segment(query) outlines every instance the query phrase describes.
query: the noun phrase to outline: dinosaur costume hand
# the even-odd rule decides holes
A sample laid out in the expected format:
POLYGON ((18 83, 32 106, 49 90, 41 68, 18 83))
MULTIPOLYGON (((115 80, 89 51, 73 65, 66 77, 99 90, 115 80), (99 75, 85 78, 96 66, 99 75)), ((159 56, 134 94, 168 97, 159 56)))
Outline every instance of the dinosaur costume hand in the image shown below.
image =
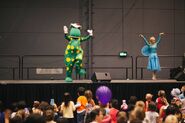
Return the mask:
POLYGON ((64 34, 68 34, 68 30, 67 26, 65 26, 63 27, 64 33, 64 34))
POLYGON ((93 30, 87 30, 87 31, 91 37, 92 35, 93 37, 93 30))

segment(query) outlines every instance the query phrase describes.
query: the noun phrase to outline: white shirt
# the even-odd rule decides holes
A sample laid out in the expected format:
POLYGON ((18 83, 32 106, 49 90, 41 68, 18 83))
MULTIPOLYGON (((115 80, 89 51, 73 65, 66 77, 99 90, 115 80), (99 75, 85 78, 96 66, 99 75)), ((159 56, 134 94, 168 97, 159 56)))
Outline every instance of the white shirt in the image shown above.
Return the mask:
POLYGON ((159 116, 160 115, 156 112, 149 111, 145 112, 146 117, 145 117, 149 122, 150 123, 156 123, 157 116, 158 118, 159 116))
POLYGON ((74 112, 75 110, 76 109, 73 101, 70 101, 68 107, 65 107, 64 102, 63 102, 61 106, 61 110, 63 114, 63 117, 66 118, 74 118, 73 110, 74 112))

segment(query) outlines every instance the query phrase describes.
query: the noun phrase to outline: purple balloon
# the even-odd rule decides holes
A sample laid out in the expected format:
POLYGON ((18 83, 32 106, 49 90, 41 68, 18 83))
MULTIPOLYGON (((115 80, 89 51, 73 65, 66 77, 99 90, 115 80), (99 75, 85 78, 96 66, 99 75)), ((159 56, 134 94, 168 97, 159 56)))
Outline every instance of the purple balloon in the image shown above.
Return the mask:
POLYGON ((96 92, 96 96, 99 101, 104 105, 105 105, 110 101, 112 97, 112 93, 110 89, 106 86, 101 86, 97 88, 96 92))

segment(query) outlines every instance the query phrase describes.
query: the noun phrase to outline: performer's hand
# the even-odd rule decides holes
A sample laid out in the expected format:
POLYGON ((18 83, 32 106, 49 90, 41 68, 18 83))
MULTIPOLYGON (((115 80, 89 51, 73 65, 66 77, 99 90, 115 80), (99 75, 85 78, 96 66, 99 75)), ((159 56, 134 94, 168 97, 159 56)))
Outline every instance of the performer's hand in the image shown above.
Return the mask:
POLYGON ((138 34, 140 35, 138 36, 143 38, 144 36, 142 34, 138 34))
POLYGON ((92 35, 93 37, 93 30, 87 30, 87 31, 91 37, 92 35))
POLYGON ((160 35, 164 35, 164 32, 160 33, 158 34, 160 35))
POLYGON ((64 26, 63 29, 65 34, 69 33, 68 32, 68 30, 67 26, 64 26))

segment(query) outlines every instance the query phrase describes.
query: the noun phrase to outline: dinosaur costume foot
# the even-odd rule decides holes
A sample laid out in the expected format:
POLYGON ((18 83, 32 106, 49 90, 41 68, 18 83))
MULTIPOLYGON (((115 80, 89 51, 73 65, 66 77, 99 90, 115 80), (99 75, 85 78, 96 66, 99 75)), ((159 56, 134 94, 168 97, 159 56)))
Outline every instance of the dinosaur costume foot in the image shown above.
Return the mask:
POLYGON ((87 72, 83 69, 80 69, 79 75, 80 74, 81 75, 85 75, 86 73, 87 72))
POLYGON ((65 80, 65 82, 72 82, 74 80, 70 77, 66 77, 65 80))

